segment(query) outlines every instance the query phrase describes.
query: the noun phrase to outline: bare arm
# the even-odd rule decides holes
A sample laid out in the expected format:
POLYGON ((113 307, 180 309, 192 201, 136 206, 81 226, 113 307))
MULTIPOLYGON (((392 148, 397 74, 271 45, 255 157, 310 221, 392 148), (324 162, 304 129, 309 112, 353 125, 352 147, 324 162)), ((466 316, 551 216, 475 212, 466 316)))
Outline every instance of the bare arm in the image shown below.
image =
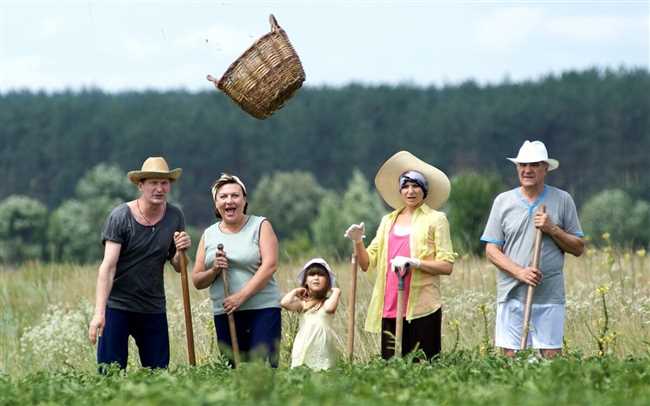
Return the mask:
POLYGON ((95 312, 89 326, 89 339, 92 344, 96 343, 98 336, 102 336, 105 323, 105 313, 107 300, 111 290, 116 271, 116 267, 121 249, 121 244, 107 240, 105 243, 104 256, 99 268, 96 287, 96 295, 95 312))
POLYGON ((300 287, 292 290, 287 293, 282 299, 280 303, 283 308, 290 311, 301 312, 303 309, 303 298, 306 293, 306 288, 300 287))
POLYGON ((331 313, 329 314, 335 313, 336 310, 339 302, 340 294, 341 292, 339 288, 332 288, 332 292, 329 298, 325 301, 324 305, 324 309, 327 313, 331 313))
POLYGON ((515 263, 503 253, 501 247, 493 243, 487 243, 485 251, 488 259, 491 262, 501 270, 518 280, 530 285, 535 286, 541 281, 542 275, 538 269, 531 267, 522 267, 515 263))
POLYGON ((537 212, 535 215, 534 220, 535 226, 542 230, 544 233, 549 235, 564 252, 568 252, 577 257, 581 256, 584 251, 584 239, 575 235, 566 232, 560 227, 552 222, 550 217, 547 213, 537 212))
POLYGON ((198 244, 194 266, 192 272, 192 282, 197 289, 204 289, 210 286, 221 272, 221 269, 217 267, 216 260, 215 262, 215 266, 209 269, 205 269, 205 256, 204 239, 202 237, 198 244))
POLYGON ((450 275, 453 270, 453 263, 441 260, 428 260, 420 260, 420 263, 418 267, 421 271, 434 275, 450 275))
POLYGON ((224 301, 224 310, 229 314, 235 311, 239 306, 264 287, 270 280, 277 269, 278 249, 278 240, 269 221, 267 219, 261 224, 259 245, 262 262, 256 273, 244 286, 240 291, 230 295, 224 301))

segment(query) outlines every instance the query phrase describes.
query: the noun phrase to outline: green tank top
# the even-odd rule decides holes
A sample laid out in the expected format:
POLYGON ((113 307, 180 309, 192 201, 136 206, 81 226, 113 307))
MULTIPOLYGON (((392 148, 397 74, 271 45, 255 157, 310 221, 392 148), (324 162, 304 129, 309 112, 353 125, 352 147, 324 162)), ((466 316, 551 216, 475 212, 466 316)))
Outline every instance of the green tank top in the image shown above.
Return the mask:
MULTIPOLYGON (((220 230, 218 222, 206 229, 203 235, 205 250, 205 269, 212 268, 218 244, 222 243, 229 262, 228 277, 230 293, 235 293, 241 290, 244 286, 255 274, 261 264, 261 258, 259 244, 260 229, 265 217, 249 215, 243 228, 235 234, 225 233, 220 230)), ((240 306, 239 310, 251 310, 267 308, 279 308, 281 294, 274 275, 265 286, 240 306)), ((214 316, 224 314, 223 303, 224 298, 223 279, 219 275, 210 287, 210 296, 212 300, 214 316)))

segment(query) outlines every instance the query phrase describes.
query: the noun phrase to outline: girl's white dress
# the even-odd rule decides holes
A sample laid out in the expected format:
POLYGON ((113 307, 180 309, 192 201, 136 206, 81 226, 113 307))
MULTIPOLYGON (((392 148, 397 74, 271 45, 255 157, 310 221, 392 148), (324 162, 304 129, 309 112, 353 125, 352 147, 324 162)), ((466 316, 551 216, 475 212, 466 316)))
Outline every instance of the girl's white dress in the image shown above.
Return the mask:
POLYGON ((335 366, 337 356, 336 345, 337 338, 333 329, 332 324, 334 314, 325 312, 324 306, 321 306, 315 310, 310 309, 303 313, 300 323, 299 329, 294 341, 292 352, 292 359, 291 368, 303 365, 315 370, 327 369, 335 366))

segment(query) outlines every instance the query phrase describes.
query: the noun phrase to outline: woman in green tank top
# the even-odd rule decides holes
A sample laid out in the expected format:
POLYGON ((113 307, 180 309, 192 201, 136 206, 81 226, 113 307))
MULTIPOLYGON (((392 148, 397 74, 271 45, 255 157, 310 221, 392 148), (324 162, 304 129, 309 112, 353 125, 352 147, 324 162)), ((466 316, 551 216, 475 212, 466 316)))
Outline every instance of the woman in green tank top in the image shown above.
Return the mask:
POLYGON ((223 174, 215 182, 212 188, 212 194, 217 222, 206 229, 198 245, 192 279, 196 289, 209 288, 212 301, 215 326, 220 350, 226 354, 231 354, 231 342, 228 327, 228 315, 234 315, 239 347, 244 359, 250 358, 249 354, 261 354, 273 367, 277 367, 277 350, 281 334, 280 300, 281 294, 274 276, 277 269, 278 241, 270 222, 263 217, 247 214, 246 187, 237 176, 223 174), (222 272, 227 272, 229 295, 224 295, 222 272))

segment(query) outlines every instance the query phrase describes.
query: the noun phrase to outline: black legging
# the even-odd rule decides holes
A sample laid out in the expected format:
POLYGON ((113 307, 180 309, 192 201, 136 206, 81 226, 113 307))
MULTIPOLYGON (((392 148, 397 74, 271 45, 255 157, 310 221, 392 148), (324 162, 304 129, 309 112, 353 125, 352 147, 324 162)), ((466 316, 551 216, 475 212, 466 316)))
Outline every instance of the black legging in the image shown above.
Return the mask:
MULTIPOLYGON (((427 359, 431 359, 439 354, 441 350, 441 339, 442 309, 438 309, 437 311, 429 315, 409 321, 404 320, 403 326, 402 349, 402 353, 406 354, 412 351, 417 347, 423 350, 426 355, 427 359)), ((396 318, 382 318, 381 355, 383 359, 388 359, 394 356, 394 336, 396 328, 396 318), (390 331, 390 335, 385 333, 390 331)))

